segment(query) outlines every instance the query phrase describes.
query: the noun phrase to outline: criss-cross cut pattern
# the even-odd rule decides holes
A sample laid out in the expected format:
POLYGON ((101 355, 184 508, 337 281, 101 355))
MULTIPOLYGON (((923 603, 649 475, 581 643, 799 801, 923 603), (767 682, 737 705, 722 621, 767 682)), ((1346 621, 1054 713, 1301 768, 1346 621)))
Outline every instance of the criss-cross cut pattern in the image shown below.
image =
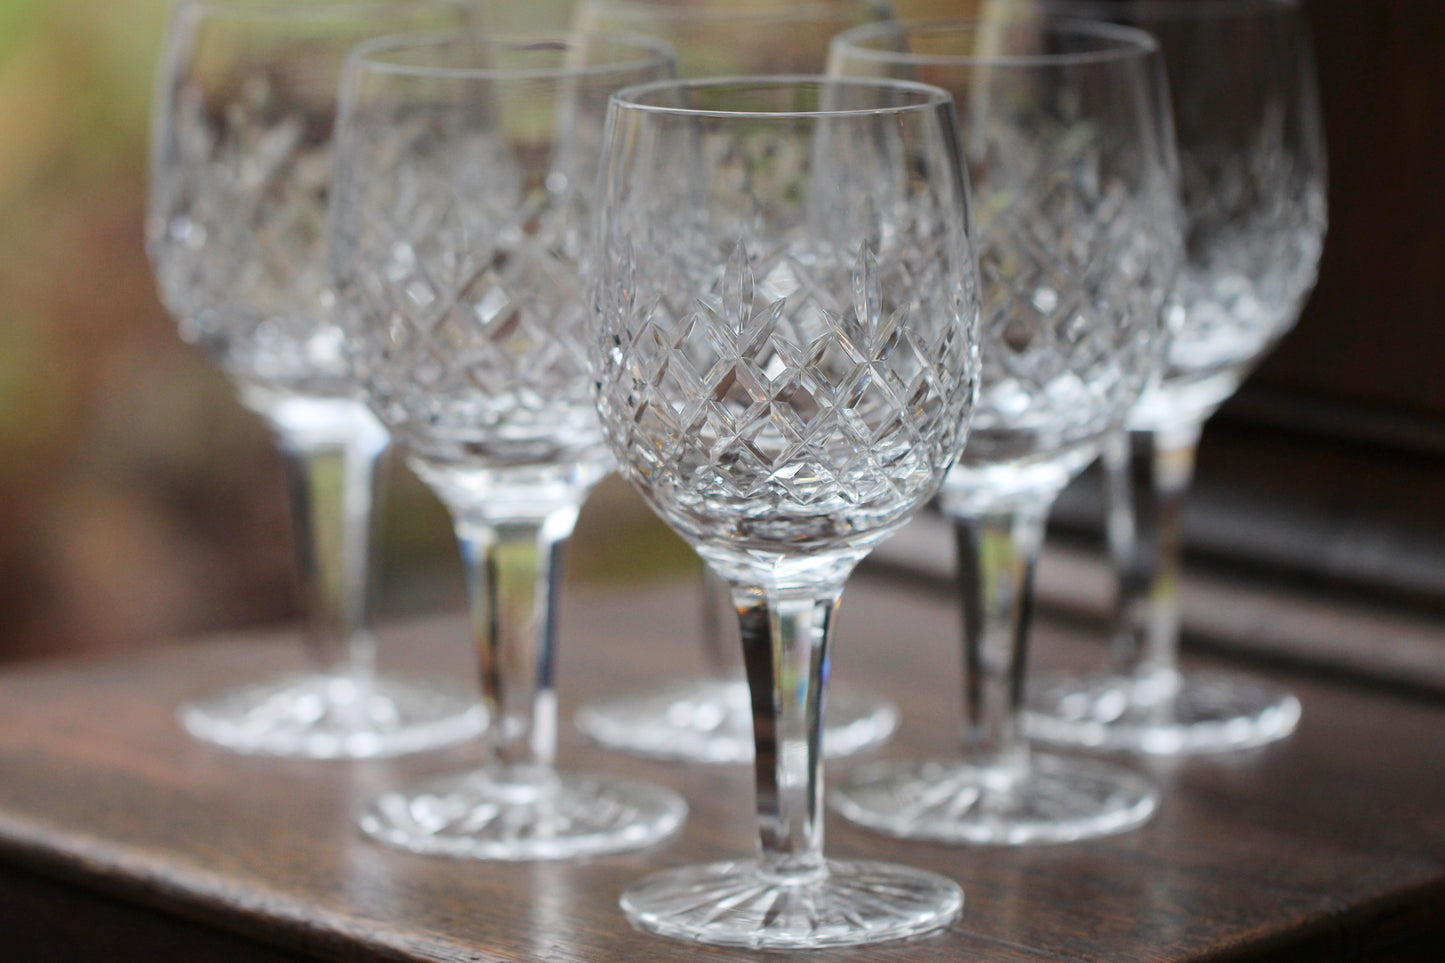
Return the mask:
POLYGON ((824 542, 878 533, 932 492, 951 459, 971 391, 971 342, 969 326, 938 252, 919 248, 883 262, 865 245, 847 262, 784 247, 760 253, 738 243, 721 270, 691 300, 663 294, 658 283, 638 277, 632 250, 624 248, 604 276, 603 325, 601 404, 614 447, 626 451, 629 475, 673 524, 696 536, 771 543, 786 539, 824 542))
MULTIPOLYGON (((415 454, 443 460, 482 459, 492 464, 545 463, 600 456, 600 434, 590 393, 585 349, 583 216, 577 191, 549 189, 546 176, 524 169, 494 136, 479 135, 464 142, 454 138, 437 157, 416 150, 395 172, 369 172, 346 202, 356 213, 339 244, 350 260, 346 290, 354 367, 388 426, 415 454)), ((392 152, 372 151, 369 155, 385 158, 392 152)))
POLYGON ((1181 154, 1183 194, 1189 233, 1189 255, 1180 279, 1180 297, 1186 320, 1169 349, 1170 364, 1186 374, 1246 365, 1296 321, 1302 299, 1315 282, 1325 225, 1324 185, 1319 174, 1282 147, 1278 133, 1263 132, 1242 150, 1202 147, 1181 154))
POLYGON ((168 150, 155 175, 151 247, 162 292, 186 339, 203 345, 228 370, 241 378, 306 391, 310 382, 335 382, 345 374, 338 336, 326 304, 329 289, 323 239, 330 171, 330 118, 280 110, 271 104, 233 103, 222 112, 207 105, 199 88, 183 84, 177 93, 168 150))
POLYGON ((1157 363, 1163 339, 1162 302, 1177 263, 1177 243, 1167 180, 1129 176, 1129 168, 1109 163, 1107 154, 1118 149, 1077 127, 1024 137, 1001 123, 990 151, 1009 163, 988 166, 977 179, 985 341, 983 381, 975 423, 978 444, 965 457, 970 464, 995 464, 1067 451, 1069 445, 1097 438, 1122 416, 1157 363))

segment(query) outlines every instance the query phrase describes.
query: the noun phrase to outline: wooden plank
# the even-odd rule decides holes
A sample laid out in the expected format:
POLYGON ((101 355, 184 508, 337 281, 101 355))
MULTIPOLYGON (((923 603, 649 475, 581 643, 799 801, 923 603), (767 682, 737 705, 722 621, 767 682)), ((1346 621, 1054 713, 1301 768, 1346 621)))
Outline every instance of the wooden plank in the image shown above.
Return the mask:
POLYGON ((90 889, 63 883, 0 865, 0 943, 6 959, 32 962, 89 960, 122 963, 192 960, 208 963, 299 963, 297 956, 223 933, 210 927, 121 900, 109 898, 90 889))
MULTIPOLYGON (((627 884, 654 869, 748 853, 752 847, 750 776, 744 767, 705 768, 655 763, 589 747, 570 728, 563 733, 562 762, 652 779, 684 791, 693 811, 682 836, 648 852, 572 862, 513 866, 432 859, 394 852, 360 837, 351 820, 370 795, 399 781, 476 762, 475 746, 386 763, 304 763, 239 757, 188 740, 171 719, 176 702, 293 663, 296 640, 284 634, 177 646, 130 658, 31 666, 0 673, 0 863, 306 960, 646 962, 677 959, 679 946, 630 930, 615 903, 627 884)), ((1280 676, 1302 693, 1307 712, 1299 735, 1281 746, 1225 760, 1148 764, 1167 789, 1159 819, 1134 834, 1085 844, 1018 849, 945 847, 883 839, 831 818, 830 854, 895 859, 959 879, 969 896, 966 917, 945 934, 898 945, 808 954, 821 963, 963 959, 1009 963, 1213 959, 1304 946, 1319 960, 1350 959, 1358 948, 1420 938, 1445 909, 1445 822, 1440 809, 1445 708, 1308 678, 1280 676)), ((840 613, 835 682, 888 693, 908 707, 891 755, 953 753, 958 708, 957 622, 950 600, 890 582, 857 578, 840 613)), ((663 584, 649 589, 577 591, 566 605, 561 663, 564 712, 588 698, 642 686, 698 666, 693 587, 663 584)), ((461 618, 446 617, 389 629, 384 634, 388 656, 417 672, 468 673, 473 665, 461 618)), ((1095 657, 1098 651, 1065 627, 1044 625, 1035 652, 1056 666, 1095 657)), ((768 960, 765 955, 688 948, 689 960, 768 960)))

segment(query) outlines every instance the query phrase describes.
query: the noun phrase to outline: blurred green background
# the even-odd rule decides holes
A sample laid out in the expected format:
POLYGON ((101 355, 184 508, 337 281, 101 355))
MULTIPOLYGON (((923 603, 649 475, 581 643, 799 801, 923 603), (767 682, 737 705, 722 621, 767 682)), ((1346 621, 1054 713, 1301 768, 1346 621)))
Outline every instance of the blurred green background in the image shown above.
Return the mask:
MULTIPOLYGON (((0 0, 0 478, 0 660, 69 651, 131 647, 230 627, 296 618, 298 608, 282 466, 264 426, 236 402, 229 384, 201 355, 178 341, 172 320, 158 302, 142 243, 150 98, 171 0, 0 0)), ((447 517, 432 496, 393 459, 385 500, 377 566, 381 616, 462 604, 461 577, 447 517)), ((695 566, 691 555, 616 478, 606 481, 584 511, 569 558, 573 579, 676 576, 695 566)), ((566 25, 574 0, 491 0, 487 10, 497 30, 566 25)), ((919 0, 920 9, 970 9, 973 0, 919 0)))
POLYGON ((141 243, 148 117, 153 68, 169 6, 166 1, 0 0, 0 407, 0 655, 11 657, 58 649, 132 644, 155 635, 246 619, 279 617, 290 608, 289 563, 276 534, 286 525, 282 500, 266 491, 276 470, 265 433, 236 406, 226 383, 176 340, 171 321, 158 305, 141 243))
MULTIPOLYGON (((150 88, 172 0, 0 0, 0 659, 143 645, 232 627, 297 617, 291 537, 280 461, 263 426, 237 403, 229 384, 197 353, 180 343, 157 297, 142 243, 150 88)), ((1335 450, 1353 437, 1361 471, 1323 489, 1328 517, 1381 513, 1408 534, 1440 531, 1439 484, 1445 449, 1445 340, 1438 338, 1445 203, 1436 172, 1444 161, 1445 7, 1437 0, 1363 4, 1340 0, 1310 0, 1331 152, 1331 226, 1320 283, 1300 325, 1251 381, 1289 403, 1233 405, 1236 430, 1273 426, 1335 450), (1376 474, 1385 488, 1348 481, 1376 474)), ((383 617, 462 604, 459 568, 446 516, 430 494, 395 464, 384 507, 378 569, 383 617)), ((615 480, 607 481, 584 510, 572 551, 573 578, 677 577, 693 568, 692 556, 615 480)), ((1266 491, 1287 507, 1329 471, 1266 473, 1252 462, 1212 463, 1208 443, 1200 474, 1266 491)), ((565 24, 574 0, 485 0, 498 28, 565 24)), ((969 13, 997 0, 895 0, 899 17, 969 13)), ((686 0, 722 6, 751 0, 686 0)))
MULTIPOLYGON (((126 648, 233 626, 294 618, 298 610, 282 466, 264 427, 235 401, 230 385, 198 353, 178 341, 172 321, 158 302, 142 243, 150 98, 155 67, 171 0, 0 0, 0 496, 0 660, 82 649, 126 648)), ((461 582, 447 518, 428 491, 392 463, 379 546, 379 586, 383 616, 461 603, 461 582)), ((679 571, 690 557, 617 482, 608 482, 580 524, 573 567, 576 577, 626 577, 679 571), (610 559, 603 548, 621 537, 637 541, 637 550, 610 559)), ((566 22, 569 0, 498 5, 496 19, 512 23, 566 22)))

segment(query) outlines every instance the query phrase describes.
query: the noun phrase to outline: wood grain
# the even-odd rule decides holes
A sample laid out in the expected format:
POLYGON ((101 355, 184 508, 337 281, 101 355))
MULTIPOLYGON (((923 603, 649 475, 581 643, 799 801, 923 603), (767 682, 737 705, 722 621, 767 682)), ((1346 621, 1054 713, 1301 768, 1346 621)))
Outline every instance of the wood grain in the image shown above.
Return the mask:
MULTIPOLYGON (((768 959, 761 955, 680 946, 631 931, 615 906, 621 890, 652 869, 749 853, 752 847, 750 779, 744 767, 703 768, 649 762, 590 747, 568 729, 561 762, 653 779, 685 792, 693 811, 682 836, 644 853, 556 864, 494 865, 410 856, 370 843, 353 828, 354 813, 380 787, 477 761, 475 746, 385 763, 305 763, 240 757, 190 741, 171 720, 177 702, 293 664, 297 640, 284 633, 166 647, 136 658, 32 666, 0 674, 0 863, 19 878, 74 893, 234 939, 266 959, 586 963, 768 959)), ((1445 707, 1299 676, 1284 678, 1305 700, 1305 721, 1290 742, 1237 757, 1145 764, 1166 790, 1162 812, 1144 829, 1107 841, 1026 849, 945 847, 883 839, 830 819, 830 854, 894 859, 942 872, 965 886, 966 917, 945 934, 899 945, 809 953, 821 963, 955 959, 1017 963, 1275 958, 1287 950, 1312 960, 1356 959, 1361 947, 1388 948, 1439 935, 1445 880, 1445 707)), ((950 600, 897 583, 857 578, 840 613, 835 683, 886 692, 906 706, 905 724, 887 753, 903 756, 953 753, 958 708, 957 621, 950 600)), ((663 584, 647 589, 574 591, 565 608, 561 675, 565 708, 697 668, 696 600, 689 586, 663 584)), ((445 617, 385 630, 386 655, 414 673, 472 671, 461 618, 445 617)), ((1096 657, 1098 648, 1065 628, 1041 625, 1034 653, 1041 664, 1059 666, 1096 657)))

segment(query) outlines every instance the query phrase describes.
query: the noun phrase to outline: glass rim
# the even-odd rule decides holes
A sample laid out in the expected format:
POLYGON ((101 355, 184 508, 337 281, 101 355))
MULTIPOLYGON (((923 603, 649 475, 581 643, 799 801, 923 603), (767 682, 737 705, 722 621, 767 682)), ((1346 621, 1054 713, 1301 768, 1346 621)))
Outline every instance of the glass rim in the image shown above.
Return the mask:
POLYGON ((885 78, 839 77, 809 74, 784 74, 780 75, 740 75, 713 77, 661 79, 628 86, 612 93, 610 101, 613 108, 670 116, 764 119, 787 119, 886 115, 931 110, 952 105, 952 95, 942 88, 913 81, 885 78), (800 87, 805 85, 889 89, 925 95, 918 102, 880 107, 804 110, 723 110, 644 103, 635 98, 658 90, 739 87, 768 88, 800 87))
POLYGON ((504 35, 477 34, 462 30, 435 30, 393 34, 370 39, 354 47, 346 59, 353 68, 372 73, 404 77, 458 80, 572 78, 599 76, 620 72, 633 72, 675 63, 676 53, 670 45, 659 39, 640 34, 605 32, 584 33, 570 32, 504 35), (577 65, 560 65, 553 67, 462 67, 399 63, 379 58, 385 51, 436 49, 456 44, 474 47, 517 50, 554 48, 567 50, 588 39, 602 40, 624 48, 631 47, 639 55, 603 64, 577 65))
POLYGON ((1200 19, 1264 13, 1275 15, 1300 12, 1300 0, 1152 0, 1142 4, 1134 0, 1031 0, 1037 8, 1046 11, 1057 11, 1085 18, 1127 12, 1133 22, 1200 19))
POLYGON ((604 0, 592 7, 602 16, 626 16, 634 12, 645 14, 648 20, 672 25, 688 23, 709 24, 726 24, 735 22, 756 23, 790 23, 806 20, 813 13, 836 11, 842 17, 873 5, 867 0, 856 0, 851 7, 821 0, 799 0, 795 2, 781 0, 764 8, 750 9, 747 5, 737 6, 725 3, 714 5, 688 5, 672 3, 667 0, 604 0))
MULTIPOLYGON (((1013 15, 999 21, 970 18, 943 18, 907 21, 887 21, 859 26, 838 34, 830 43, 830 51, 847 51, 849 56, 878 63, 897 63, 926 66, 973 65, 999 67, 1067 66, 1122 62, 1160 54, 1157 39, 1139 28, 1082 19, 1051 19, 1041 23, 1013 15), (856 45, 858 41, 879 37, 960 30, 986 31, 1005 29, 1014 24, 1026 24, 1046 34, 1097 38, 1112 41, 1111 45, 1100 49, 1056 54, 939 54, 886 50, 856 45)), ((1027 6, 1016 9, 1026 12, 1027 6)))
POLYGON ((195 10, 211 13, 221 13, 239 18, 248 17, 306 20, 348 15, 395 14, 412 8, 420 10, 449 5, 464 13, 468 8, 462 0, 304 0, 196 0, 181 0, 176 10, 195 10))

